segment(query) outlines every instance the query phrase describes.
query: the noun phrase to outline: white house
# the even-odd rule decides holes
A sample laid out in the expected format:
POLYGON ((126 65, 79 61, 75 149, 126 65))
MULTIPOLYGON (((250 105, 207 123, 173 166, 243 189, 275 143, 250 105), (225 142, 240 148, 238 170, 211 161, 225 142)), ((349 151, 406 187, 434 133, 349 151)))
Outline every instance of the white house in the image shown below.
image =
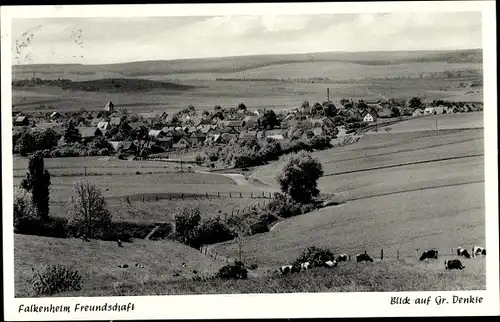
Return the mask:
POLYGON ((434 107, 426 107, 424 110, 424 115, 430 115, 434 114, 435 110, 434 107))

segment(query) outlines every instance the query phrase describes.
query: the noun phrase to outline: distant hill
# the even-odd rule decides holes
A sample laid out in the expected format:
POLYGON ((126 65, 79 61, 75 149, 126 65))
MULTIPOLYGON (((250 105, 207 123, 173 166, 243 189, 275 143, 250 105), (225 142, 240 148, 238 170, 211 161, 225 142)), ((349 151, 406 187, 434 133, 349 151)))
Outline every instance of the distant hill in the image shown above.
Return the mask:
POLYGON ((61 77, 74 79, 78 77, 90 79, 107 78, 134 77, 157 75, 197 73, 228 73, 268 66, 283 64, 306 62, 347 62, 365 65, 390 65, 421 62, 477 63, 482 63, 482 49, 471 49, 467 50, 429 51, 397 51, 375 52, 328 52, 304 54, 266 55, 227 57, 213 58, 131 62, 127 63, 96 65, 66 64, 47 64, 13 65, 13 79, 25 79, 31 77, 34 72, 40 78, 61 77))
POLYGON ((139 91, 146 91, 156 89, 177 90, 181 92, 195 87, 191 86, 166 82, 141 79, 115 78, 84 81, 72 81, 67 79, 47 80, 36 78, 29 80, 25 80, 13 81, 13 87, 33 87, 42 85, 47 86, 56 86, 65 90, 86 91, 120 92, 124 91, 128 92, 139 91))

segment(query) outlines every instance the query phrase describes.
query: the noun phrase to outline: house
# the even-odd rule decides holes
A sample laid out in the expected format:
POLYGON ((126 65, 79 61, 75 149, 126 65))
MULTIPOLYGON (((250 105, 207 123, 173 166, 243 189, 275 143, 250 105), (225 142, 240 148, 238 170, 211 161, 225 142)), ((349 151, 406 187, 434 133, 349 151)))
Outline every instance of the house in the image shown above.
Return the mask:
POLYGON ((62 119, 62 115, 59 112, 55 111, 50 114, 49 119, 53 121, 58 121, 62 119))
POLYGON ((244 117, 240 124, 241 124, 241 127, 253 128, 258 125, 259 116, 255 115, 249 115, 244 117))
POLYGON ((86 142, 93 140, 95 137, 104 135, 103 134, 103 133, 99 128, 93 127, 76 127, 76 128, 79 132, 83 141, 86 142))
POLYGON ((104 133, 110 129, 111 127, 109 123, 109 122, 102 121, 98 123, 97 128, 103 133, 104 133))
POLYGON ((361 118, 362 116, 363 122, 369 123, 374 122, 375 122, 377 118, 376 112, 372 110, 370 111, 366 110, 361 113, 361 118))
POLYGON ((321 136, 326 135, 326 131, 322 128, 321 128, 316 127, 311 130, 314 134, 314 136, 321 136))
POLYGON ((184 148, 190 147, 192 144, 190 140, 186 136, 182 136, 176 143, 173 143, 173 148, 181 149, 184 148))
POLYGON ((138 129, 142 127, 146 127, 145 123, 140 121, 136 122, 132 122, 128 124, 130 127, 130 129, 136 131, 138 129))
POLYGON ((281 134, 269 134, 271 135, 267 135, 266 138, 277 140, 279 141, 284 139, 284 136, 281 134))
POLYGON ((186 137, 186 133, 182 131, 174 130, 170 130, 166 132, 164 137, 167 138, 172 138, 173 144, 176 144, 181 138, 186 137))
POLYGON ((329 117, 323 117, 321 118, 313 118, 309 119, 309 121, 312 125, 314 127, 325 127, 323 126, 334 127, 335 125, 333 119, 332 119, 329 117))
POLYGON ((189 137, 193 145, 197 145, 202 143, 205 142, 206 138, 207 138, 206 134, 203 133, 199 131, 194 131, 189 137))
POLYGON ((110 112, 114 112, 114 104, 110 101, 109 101, 105 104, 104 109, 104 110, 110 112))
POLYGON ((433 107, 426 107, 424 110, 424 115, 429 115, 436 114, 435 112, 435 108, 433 107))
POLYGON ((343 110, 347 108, 339 101, 341 100, 336 100, 334 101, 333 102, 333 103, 336 109, 339 110, 343 110))
POLYGON ((103 115, 104 114, 100 111, 92 111, 90 114, 90 118, 94 118, 93 119, 97 118, 101 118, 103 115))
POLYGON ((65 126, 64 128, 63 123, 37 123, 34 129, 42 130, 46 130, 50 129, 54 131, 55 133, 63 135, 65 131, 65 126))
POLYGON ((149 130, 148 135, 150 137, 156 139, 160 138, 165 137, 165 132, 162 131, 164 130, 149 130))
POLYGON ((238 140, 243 140, 256 139, 257 137, 257 131, 244 131, 240 133, 238 137, 238 140))
POLYGON ((90 125, 92 127, 97 127, 98 124, 102 121, 104 121, 100 118, 93 118, 92 120, 91 118, 90 125))
POLYGON ((110 117, 109 124, 109 125, 114 126, 119 126, 121 123, 121 117, 110 117))
POLYGON ((137 151, 137 146, 133 143, 135 142, 127 141, 123 141, 121 145, 119 148, 122 152, 133 153, 137 151))
POLYGON ((223 120, 225 121, 221 121, 220 123, 223 127, 230 128, 239 128, 241 126, 241 122, 237 120, 223 120))
POLYGON ((378 110, 377 109, 377 113, 379 118, 390 118, 392 115, 393 114, 391 109, 387 106, 382 106, 382 108, 378 110))
POLYGON ((27 116, 19 116, 14 119, 14 126, 28 126, 30 124, 27 116))
POLYGON ((119 151, 118 150, 121 146, 122 145, 122 141, 109 141, 109 142, 115 151, 119 151))
POLYGON ((165 149, 171 149, 173 145, 173 141, 172 137, 163 137, 155 140, 155 143, 160 146, 164 148, 165 149))
POLYGON ((424 115, 424 110, 420 109, 415 109, 412 114, 413 117, 421 116, 424 115))
POLYGON ((261 117, 259 116, 263 116, 265 111, 262 109, 258 109, 253 112, 255 115, 261 117))
POLYGON ((440 106, 435 106, 434 108, 434 112, 437 114, 446 114, 448 112, 448 108, 443 105, 438 105, 440 106))

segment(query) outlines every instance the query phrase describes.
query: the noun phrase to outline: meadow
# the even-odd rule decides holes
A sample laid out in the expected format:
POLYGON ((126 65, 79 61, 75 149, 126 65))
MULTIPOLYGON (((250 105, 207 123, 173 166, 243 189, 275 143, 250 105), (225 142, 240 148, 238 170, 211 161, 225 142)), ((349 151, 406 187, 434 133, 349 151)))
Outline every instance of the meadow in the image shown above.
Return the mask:
POLYGON ((77 269, 82 274, 82 294, 88 294, 103 287, 109 287, 117 289, 126 284, 146 283, 150 281, 170 281, 191 278, 195 269, 199 274, 211 273, 218 270, 222 265, 194 249, 182 244, 169 241, 150 242, 142 240, 136 240, 132 243, 126 243, 123 248, 118 247, 116 243, 94 240, 87 242, 77 239, 65 239, 23 235, 14 235, 14 246, 15 297, 33 297, 31 285, 32 268, 39 269, 46 265, 64 264, 77 269), (123 264, 129 264, 129 269, 118 268, 123 264), (142 264, 144 268, 135 267, 135 263, 142 264), (186 267, 182 267, 182 263, 186 263, 186 267))

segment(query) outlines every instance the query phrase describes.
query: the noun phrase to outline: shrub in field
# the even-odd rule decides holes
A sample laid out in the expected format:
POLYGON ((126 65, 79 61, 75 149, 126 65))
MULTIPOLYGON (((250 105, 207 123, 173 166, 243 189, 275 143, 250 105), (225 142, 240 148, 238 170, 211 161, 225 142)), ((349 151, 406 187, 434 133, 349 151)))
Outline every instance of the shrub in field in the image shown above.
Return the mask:
POLYGON ((306 203, 310 202, 312 198, 319 195, 319 191, 317 188, 317 181, 323 174, 322 164, 315 158, 305 152, 301 152, 296 155, 292 156, 277 177, 277 180, 280 186, 282 192, 288 194, 295 201, 302 203, 306 203))
POLYGON ((260 221, 260 220, 250 225, 249 230, 249 234, 252 235, 256 234, 261 233, 269 232, 269 229, 266 223, 267 222, 260 221))
POLYGON ((330 260, 334 261, 334 256, 332 252, 328 249, 315 246, 312 246, 305 249, 297 258, 294 263, 295 265, 306 262, 310 262, 314 266, 320 266, 324 262, 330 260))
POLYGON ((33 279, 32 283, 33 289, 36 295, 51 295, 65 291, 77 291, 81 290, 81 276, 77 270, 71 269, 61 265, 53 265, 45 268, 43 271, 39 272, 32 268, 33 274, 33 279))
POLYGON ((181 242, 190 245, 198 238, 198 232, 197 230, 201 220, 200 210, 196 207, 190 208, 185 207, 178 212, 174 217, 175 227, 175 237, 181 242))
POLYGON ((237 262, 237 263, 224 266, 220 269, 216 275, 218 278, 223 279, 247 279, 248 275, 248 271, 241 262, 237 262))
POLYGON ((316 205, 312 203, 307 203, 309 204, 302 204, 300 205, 301 213, 303 214, 314 211, 317 207, 316 205))
POLYGON ((295 202, 287 195, 279 193, 275 193, 273 198, 267 206, 267 210, 276 215, 281 217, 286 218, 298 215, 302 214, 301 213, 300 205, 297 206, 297 203, 295 202))
POLYGON ((73 194, 71 202, 71 210, 73 218, 72 226, 77 227, 80 233, 85 233, 89 239, 103 234, 106 230, 110 229, 111 219, 111 214, 106 208, 106 202, 99 187, 95 183, 88 181, 80 181, 74 184, 73 194))
POLYGON ((23 223, 24 221, 36 219, 36 210, 32 203, 32 198, 31 193, 20 187, 15 186, 14 189, 14 202, 13 206, 14 228, 14 232, 19 234, 19 228, 23 223))
POLYGON ((217 217, 213 218, 208 218, 203 220, 197 229, 197 239, 195 247, 199 247, 200 245, 217 243, 222 242, 233 239, 234 235, 229 228, 221 219, 218 215, 217 217))

